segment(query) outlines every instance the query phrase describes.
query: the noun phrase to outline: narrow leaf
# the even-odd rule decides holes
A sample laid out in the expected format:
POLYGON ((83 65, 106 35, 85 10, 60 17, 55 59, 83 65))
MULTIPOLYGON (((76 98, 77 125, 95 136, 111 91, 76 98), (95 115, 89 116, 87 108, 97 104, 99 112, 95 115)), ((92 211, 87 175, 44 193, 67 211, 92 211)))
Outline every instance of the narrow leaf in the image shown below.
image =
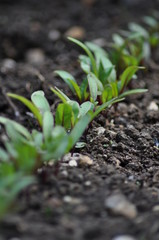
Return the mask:
POLYGON ((39 109, 42 114, 44 114, 45 111, 50 111, 50 107, 48 102, 44 95, 44 92, 42 91, 37 91, 35 92, 31 95, 31 99, 35 106, 39 109))
POLYGON ((11 97, 18 100, 24 104, 25 106, 29 108, 29 109, 33 114, 38 121, 40 126, 42 126, 42 115, 37 107, 29 100, 24 97, 21 96, 16 94, 9 93, 7 94, 10 98, 11 97))
POLYGON ((96 66, 96 62, 93 55, 87 46, 78 40, 71 37, 68 37, 68 39, 82 48, 86 53, 90 59, 92 66, 93 71, 96 76, 98 75, 97 67, 96 66))

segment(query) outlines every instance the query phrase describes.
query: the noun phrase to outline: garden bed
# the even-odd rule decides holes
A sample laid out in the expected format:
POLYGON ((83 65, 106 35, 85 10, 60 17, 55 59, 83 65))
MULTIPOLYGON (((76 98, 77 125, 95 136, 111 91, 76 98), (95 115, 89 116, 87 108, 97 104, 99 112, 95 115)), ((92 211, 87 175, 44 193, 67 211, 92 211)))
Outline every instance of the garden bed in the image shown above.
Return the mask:
MULTIPOLYGON (((17 239, 28 240, 41 239, 72 240, 83 240, 92 239, 105 240, 109 239, 120 240, 157 240, 159 233, 159 152, 158 144, 159 136, 159 110, 155 108, 159 103, 159 68, 155 65, 139 75, 138 79, 133 82, 134 86, 149 89, 148 93, 129 97, 123 102, 119 104, 116 111, 112 107, 105 118, 102 114, 94 121, 86 136, 86 146, 74 152, 73 156, 67 155, 60 164, 58 171, 52 166, 45 166, 38 174, 38 182, 30 187, 20 195, 15 204, 16 210, 5 217, 0 226, 0 240, 17 239), (126 236, 121 239, 117 236, 126 236)), ((33 121, 22 104, 8 101, 7 92, 17 93, 29 98, 32 91, 43 89, 50 104, 56 105, 57 100, 49 89, 49 85, 58 86, 70 94, 63 82, 53 75, 53 71, 57 69, 66 69, 80 80, 81 73, 76 59, 79 50, 66 40, 67 31, 73 26, 79 26, 83 29, 80 33, 81 40, 95 40, 105 45, 105 41, 111 40, 111 34, 122 28, 126 28, 128 22, 133 21, 140 22, 141 18, 159 7, 158 1, 151 2, 139 1, 122 1, 117 3, 109 1, 100 0, 91 5, 71 0, 67 1, 37 1, 17 1, 13 2, 8 0, 0 2, 0 82, 1 86, 0 105, 1 116, 9 117, 31 128, 33 121), (8 58, 13 59, 9 63, 8 58)), ((159 49, 153 53, 153 59, 158 65, 159 61, 159 49)))

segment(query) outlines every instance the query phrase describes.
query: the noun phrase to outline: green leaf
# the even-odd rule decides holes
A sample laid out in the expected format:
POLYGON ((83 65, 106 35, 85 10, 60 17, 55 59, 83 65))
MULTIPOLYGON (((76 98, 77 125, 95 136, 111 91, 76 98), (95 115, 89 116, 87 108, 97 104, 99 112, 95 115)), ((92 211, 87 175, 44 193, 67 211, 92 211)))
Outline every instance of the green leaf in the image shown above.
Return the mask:
POLYGON ((151 48, 148 42, 144 42, 143 47, 143 60, 144 58, 147 62, 150 58, 151 54, 151 48))
POLYGON ((67 103, 71 106, 73 115, 72 118, 74 119, 70 120, 73 122, 73 126, 76 121, 79 114, 79 111, 80 107, 78 103, 79 102, 74 101, 70 100, 72 101, 67 101, 67 103))
POLYGON ((114 98, 108 101, 109 102, 104 103, 99 107, 97 109, 91 116, 92 118, 92 120, 102 111, 105 109, 106 109, 116 103, 124 100, 124 98, 114 98))
POLYGON ((80 119, 72 130, 69 136, 69 140, 68 151, 72 148, 82 135, 86 128, 90 122, 91 121, 91 117, 90 115, 86 115, 80 119))
POLYGON ((82 48, 86 53, 90 59, 92 65, 92 69, 95 75, 97 76, 98 74, 96 63, 96 62, 93 55, 87 46, 78 40, 71 37, 68 37, 68 39, 82 48))
POLYGON ((80 90, 82 99, 81 102, 83 99, 83 101, 87 100, 87 99, 89 95, 89 93, 87 91, 88 84, 88 80, 86 77, 82 82, 80 86, 80 90))
POLYGON ((69 87, 74 94, 74 87, 72 83, 74 83, 72 82, 76 83, 76 81, 74 77, 69 73, 65 71, 61 70, 59 70, 55 71, 56 74, 61 77, 64 81, 69 87))
POLYGON ((120 47, 124 45, 122 44, 125 44, 125 39, 120 36, 120 35, 115 33, 115 35, 114 33, 112 37, 114 42, 114 43, 120 47))
POLYGON ((121 89, 120 87, 119 92, 123 90, 123 88, 125 88, 128 84, 132 78, 133 76, 137 71, 137 70, 141 69, 145 69, 144 67, 132 66, 128 67, 126 69, 122 74, 120 78, 121 78, 121 89))
POLYGON ((134 94, 144 93, 148 91, 147 89, 132 89, 134 90, 130 90, 126 91, 118 96, 121 98, 126 97, 126 96, 134 94))
POLYGON ((44 161, 48 161, 52 159, 53 160, 58 160, 67 152, 68 140, 68 136, 64 128, 60 126, 55 126, 52 132, 51 142, 46 145, 44 156, 43 155, 44 161))
POLYGON ((117 97, 118 95, 118 93, 117 82, 113 82, 111 83, 112 91, 112 95, 113 97, 117 97))
POLYGON ((140 33, 143 37, 147 39, 148 37, 149 39, 149 34, 147 30, 140 25, 135 23, 129 23, 129 28, 131 31, 140 33))
POLYGON ((47 141, 51 136, 51 135, 53 128, 54 123, 52 113, 50 111, 46 111, 44 114, 43 119, 43 132, 45 141, 47 141))
POLYGON ((14 128, 21 134, 27 138, 29 140, 31 140, 31 135, 27 129, 18 123, 14 121, 4 117, 0 117, 0 123, 6 125, 8 124, 6 123, 12 123, 14 128))
POLYGON ((81 103, 80 109, 80 113, 79 114, 80 118, 84 116, 91 110, 93 111, 94 108, 94 104, 88 101, 84 102, 82 105, 81 103))
POLYGON ((12 124, 12 123, 8 121, 6 125, 5 126, 7 134, 13 143, 18 142, 24 141, 25 140, 23 136, 18 132, 20 131, 18 131, 14 128, 14 124, 12 124))
POLYGON ((89 73, 87 77, 88 79, 89 88, 90 92, 90 95, 94 102, 95 102, 97 98, 97 94, 98 88, 97 83, 94 78, 94 76, 91 72, 90 75, 89 73))
POLYGON ((7 94, 10 98, 11 97, 18 100, 23 103, 23 104, 29 108, 29 109, 37 119, 39 123, 40 126, 42 126, 42 115, 37 107, 30 101, 24 97, 21 96, 16 94, 9 93, 7 94))
POLYGON ((71 125, 72 113, 72 108, 69 104, 65 103, 62 103, 58 105, 55 116, 55 121, 56 125, 64 126, 66 130, 67 129, 71 129, 71 125))
POLYGON ((79 57, 80 63, 80 65, 83 71, 87 74, 91 71, 91 63, 90 58, 84 55, 80 55, 79 57))
POLYGON ((7 162, 9 159, 9 155, 8 154, 4 149, 0 148, 0 161, 2 161, 7 162))
POLYGON ((31 99, 34 104, 40 111, 42 115, 43 115, 45 111, 50 111, 50 107, 48 102, 44 95, 44 92, 42 91, 38 91, 34 92, 31 96, 31 99))
POLYGON ((70 100, 61 90, 56 87, 54 89, 52 86, 51 90, 54 94, 60 98, 63 103, 66 103, 67 101, 71 101, 70 100))
POLYGON ((150 16, 147 16, 143 17, 144 22, 151 27, 154 28, 158 27, 159 25, 158 21, 154 18, 150 16))
MULTIPOLYGON (((104 69, 112 67, 115 68, 114 67, 112 63, 108 57, 108 55, 105 50, 95 44, 94 44, 90 42, 86 42, 86 44, 94 54, 96 59, 96 64, 98 67, 98 74, 99 75, 95 74, 99 79, 100 71, 100 64, 104 65, 103 66, 103 70, 104 69)), ((116 79, 116 74, 115 69, 114 69, 111 72, 110 76, 109 74, 109 80, 111 81, 115 81, 116 79)))
POLYGON ((78 98, 80 102, 82 98, 81 93, 80 86, 79 88, 78 84, 72 81, 71 81, 73 88, 74 86, 74 92, 73 90, 74 95, 76 95, 78 98), (76 93, 77 94, 75 94, 75 93, 76 93))

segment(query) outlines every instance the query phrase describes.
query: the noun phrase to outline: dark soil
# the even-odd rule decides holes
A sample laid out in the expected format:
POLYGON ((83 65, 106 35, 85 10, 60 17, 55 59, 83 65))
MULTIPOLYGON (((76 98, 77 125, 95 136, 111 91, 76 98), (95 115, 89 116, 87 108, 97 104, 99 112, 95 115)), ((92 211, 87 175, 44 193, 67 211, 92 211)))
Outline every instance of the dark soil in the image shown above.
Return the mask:
MULTIPOLYGON (((152 101, 159 105, 159 71, 157 67, 155 69, 151 68, 147 71, 139 75, 139 79, 134 83, 134 87, 144 87, 150 89, 147 94, 137 95, 127 98, 125 102, 119 104, 117 110, 110 109, 106 118, 104 114, 99 116, 93 124, 86 137, 86 146, 71 157, 64 157, 57 175, 53 166, 44 167, 38 174, 39 181, 21 194, 16 203, 16 211, 7 216, 0 226, 0 240, 45 240, 90 240, 116 240, 159 240, 159 150, 158 146, 159 134, 159 111, 150 110, 149 106, 152 101), (85 159, 77 154, 80 153, 87 156, 93 160, 93 164, 88 166, 77 158, 85 159), (77 161, 77 166, 70 166, 70 158, 77 161), (119 198, 124 207, 117 209, 119 198), (125 238, 116 238, 121 235, 130 235, 125 238), (114 199, 118 202, 113 203, 114 199)), ((80 80, 80 74, 77 58, 79 50, 66 40, 65 33, 71 26, 81 26, 86 32, 84 39, 90 40, 107 41, 111 39, 111 34, 122 28, 126 28, 128 22, 133 21, 140 22, 142 17, 159 8, 159 1, 134 0, 112 1, 96 0, 93 5, 87 6, 82 1, 66 0, 53 1, 49 0, 32 0, 22 1, 0 0, 0 7, 0 96, 0 107, 1 115, 11 118, 22 123, 31 128, 33 120, 26 113, 26 109, 21 104, 9 101, 5 92, 17 93, 29 98, 33 91, 43 89, 51 104, 56 105, 57 101, 49 89, 51 84, 63 89, 67 87, 53 75, 53 71, 57 69, 64 69, 71 72, 80 80), (27 56, 36 49, 41 53, 41 62, 34 62, 27 56), (6 62, 8 58, 13 60, 9 66, 6 62)), ((152 59, 159 63, 159 50, 156 50, 152 59)))

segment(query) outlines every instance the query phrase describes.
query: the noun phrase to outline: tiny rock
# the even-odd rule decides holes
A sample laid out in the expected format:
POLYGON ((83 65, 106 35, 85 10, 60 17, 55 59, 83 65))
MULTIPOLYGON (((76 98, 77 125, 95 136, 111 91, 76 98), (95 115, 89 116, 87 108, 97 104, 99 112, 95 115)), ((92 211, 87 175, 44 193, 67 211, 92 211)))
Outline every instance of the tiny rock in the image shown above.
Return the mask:
POLYGON ((65 154, 63 158, 63 162, 67 162, 68 163, 71 159, 71 153, 66 153, 68 154, 65 154))
POLYGON ((155 205, 157 206, 154 206, 152 210, 155 212, 159 212, 159 205, 155 205))
POLYGON ((73 159, 69 161, 69 166, 73 167, 77 167, 77 163, 76 160, 73 159))
POLYGON ((114 213, 117 214, 122 215, 130 219, 132 219, 136 217, 137 215, 137 210, 134 204, 133 204, 128 200, 127 200, 125 196, 121 194, 116 194, 107 198, 105 202, 105 206, 114 213))
POLYGON ((85 155, 80 155, 79 161, 79 165, 82 166, 89 166, 93 165, 93 160, 89 157, 85 155))
POLYGON ((118 110, 123 113, 125 113, 127 111, 128 107, 125 103, 119 103, 118 106, 118 110))
POLYGON ((128 109, 129 114, 130 113, 134 113, 134 112, 138 111, 138 107, 134 104, 133 103, 131 104, 130 105, 128 109))
POLYGON ((62 205, 62 201, 57 198, 52 198, 47 201, 47 206, 50 208, 54 209, 61 206, 62 205))
POLYGON ((63 199, 64 202, 69 204, 76 205, 81 203, 81 199, 69 196, 65 196, 63 199))
POLYGON ((147 109, 148 110, 158 111, 158 104, 157 106, 156 102, 152 101, 149 105, 147 109))
POLYGON ((16 61, 12 59, 8 58, 6 59, 4 59, 2 63, 1 70, 2 73, 5 73, 14 72, 16 68, 16 61))
POLYGON ((65 36, 68 37, 68 36, 71 37, 81 40, 85 37, 85 32, 84 28, 83 28, 79 26, 74 26, 70 28, 65 32, 65 36))
POLYGON ((31 64, 36 65, 42 65, 40 64, 44 63, 45 59, 45 55, 42 49, 34 48, 36 49, 32 49, 28 50, 28 52, 26 54, 26 61, 31 64))
POLYGON ((91 186, 91 181, 87 181, 83 184, 87 187, 91 186))
POLYGON ((117 236, 112 239, 113 240, 137 240, 135 238, 129 235, 119 235, 121 236, 117 236))
POLYGON ((98 127, 96 130, 98 135, 103 135, 106 130, 106 129, 102 127, 98 127))
POLYGON ((58 30, 54 29, 50 31, 48 35, 48 38, 53 42, 54 42, 60 39, 61 35, 61 34, 58 30))

